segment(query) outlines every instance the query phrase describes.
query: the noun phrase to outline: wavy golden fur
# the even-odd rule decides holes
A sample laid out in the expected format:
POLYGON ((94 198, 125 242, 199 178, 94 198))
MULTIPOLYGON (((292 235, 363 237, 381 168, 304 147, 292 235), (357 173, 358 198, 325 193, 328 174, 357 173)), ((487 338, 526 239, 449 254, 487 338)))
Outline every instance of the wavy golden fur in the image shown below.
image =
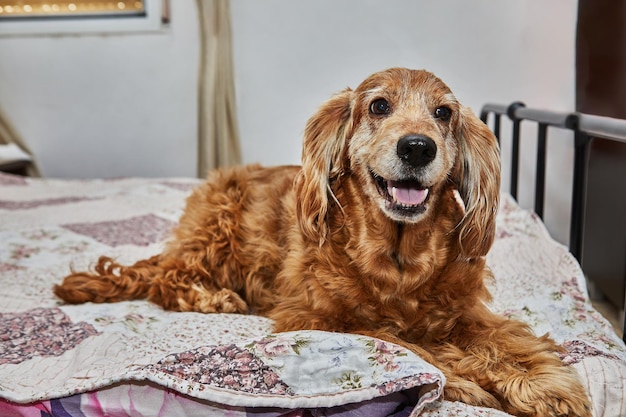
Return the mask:
POLYGON ((207 181, 193 192, 171 240, 161 254, 126 267, 102 256, 92 273, 75 272, 54 288, 56 295, 69 303, 106 302, 146 298, 168 310, 260 314, 274 319, 276 331, 311 329, 365 334, 404 345, 442 370, 447 378, 445 398, 504 410, 519 416, 590 416, 588 399, 573 370, 563 365, 555 354, 559 348, 546 336, 536 338, 525 324, 493 314, 486 305, 490 297, 484 281, 492 277, 484 259, 494 239, 500 168, 497 143, 490 130, 465 107, 461 105, 442 81, 427 71, 394 68, 371 75, 355 90, 347 89, 330 98, 309 121, 305 130, 302 167, 274 167, 250 166, 212 172, 207 181))

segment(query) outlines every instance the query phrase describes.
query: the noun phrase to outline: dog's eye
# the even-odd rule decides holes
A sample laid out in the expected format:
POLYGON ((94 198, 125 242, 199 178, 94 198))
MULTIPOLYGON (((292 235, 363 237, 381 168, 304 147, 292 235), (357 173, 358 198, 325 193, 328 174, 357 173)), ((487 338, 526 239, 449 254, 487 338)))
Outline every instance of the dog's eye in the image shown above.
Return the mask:
POLYGON ((452 111, 447 107, 445 106, 441 106, 436 108, 433 114, 436 119, 438 119, 442 121, 448 121, 452 115, 452 111))
POLYGON ((377 99, 372 102, 370 106, 370 112, 375 115, 385 115, 390 113, 391 108, 389 103, 387 100, 380 98, 382 99, 377 99))

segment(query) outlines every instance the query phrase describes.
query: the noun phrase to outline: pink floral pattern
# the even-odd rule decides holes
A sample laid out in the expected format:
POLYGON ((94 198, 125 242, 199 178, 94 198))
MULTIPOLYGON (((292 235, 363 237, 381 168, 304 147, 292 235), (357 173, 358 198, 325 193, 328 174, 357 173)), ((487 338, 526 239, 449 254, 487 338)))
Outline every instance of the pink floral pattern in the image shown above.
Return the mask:
POLYGON ((26 268, 12 263, 8 263, 0 262, 0 274, 2 273, 15 272, 13 271, 23 270, 26 268))
POLYGON ((406 350, 398 346, 391 343, 375 339, 367 342, 367 345, 370 349, 370 354, 369 358, 370 362, 382 366, 386 370, 384 371, 392 372, 397 370, 398 366, 395 360, 398 357, 403 356, 407 356, 406 350))
POLYGON ((149 379, 201 398, 215 399, 217 389, 224 402, 239 401, 243 394, 251 395, 246 401, 247 405, 263 405, 268 397, 276 407, 292 408, 319 406, 320 402, 332 398, 343 403, 366 400, 408 391, 418 396, 417 409, 441 396, 443 385, 443 374, 404 348, 388 343, 362 336, 313 331, 301 331, 269 335, 246 342, 214 346, 207 346, 169 355, 158 363, 144 367, 149 379))
POLYGON ((191 192, 197 185, 198 184, 189 183, 185 183, 170 181, 162 181, 161 184, 165 185, 174 189, 185 192, 191 192))
POLYGON ((53 198, 37 200, 17 201, 0 200, 0 209, 13 210, 23 210, 37 208, 43 206, 65 205, 66 204, 74 203, 91 200, 91 198, 81 197, 64 197, 60 198, 53 198))
POLYGON ((47 309, 43 308, 38 308, 19 313, 12 313, 0 314, 0 364, 18 364, 37 356, 59 356, 69 350, 73 349, 85 339, 98 333, 92 326, 84 322, 74 323, 58 308, 47 309))
POLYGON ((200 348, 194 350, 170 355, 155 365, 149 367, 149 369, 166 373, 191 383, 195 383, 214 386, 232 390, 257 394, 294 395, 293 391, 281 381, 279 375, 254 356, 250 351, 240 348, 235 344, 200 348))
POLYGON ((151 214, 135 217, 122 220, 91 223, 85 223, 65 224, 63 227, 80 234, 88 236, 100 242, 113 247, 124 245, 146 246, 163 240, 175 225, 174 223, 170 221, 151 214))
POLYGON ((563 343, 563 347, 567 351, 563 353, 559 353, 561 360, 567 365, 572 365, 580 362, 586 358, 590 357, 601 356, 616 361, 621 360, 617 355, 610 354, 589 345, 581 340, 574 340, 563 343))
POLYGON ((288 337, 283 337, 279 335, 270 335, 249 345, 246 348, 252 349, 262 355, 269 357, 275 357, 288 354, 292 352, 299 355, 302 348, 307 347, 311 340, 304 338, 300 338, 296 339, 288 337))
MULTIPOLYGON (((16 177, 0 174, 1 217, 0 229, 0 415, 76 415, 92 416, 141 414, 133 406, 146 407, 151 415, 172 416, 185 409, 192 415, 244 415, 265 412, 273 416, 290 413, 383 416, 398 410, 413 416, 505 416, 499 411, 439 400, 444 384, 441 373, 399 346, 360 336, 318 332, 271 334, 272 322, 261 317, 167 312, 143 300, 107 304, 61 305, 50 290, 70 269, 86 269, 100 255, 110 255, 125 264, 158 253, 165 237, 182 212, 186 195, 200 181, 192 179, 119 179, 108 181, 72 181, 16 177), (341 411, 327 409, 342 406, 341 411)), ((504 195, 498 219, 497 239, 487 259, 494 273, 492 310, 528 322, 537 334, 549 333, 565 350, 561 360, 578 370, 593 400, 596 415, 621 416, 626 408, 626 347, 588 300, 583 273, 566 248, 553 241, 537 217, 521 209, 508 197, 504 195)))

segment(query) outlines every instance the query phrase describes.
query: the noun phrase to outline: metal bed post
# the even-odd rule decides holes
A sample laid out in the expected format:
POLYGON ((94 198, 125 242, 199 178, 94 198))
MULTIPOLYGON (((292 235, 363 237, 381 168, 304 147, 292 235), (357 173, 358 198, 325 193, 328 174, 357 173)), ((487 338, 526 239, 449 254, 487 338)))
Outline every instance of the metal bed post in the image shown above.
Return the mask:
POLYGON ((500 121, 501 123, 501 117, 500 115, 496 115, 494 119, 494 133, 496 137, 498 145, 500 145, 500 138, 501 126, 500 121))
POLYGON ((544 123, 538 123, 538 142, 537 146, 536 169, 535 192, 535 211, 538 216, 543 219, 545 193, 546 154, 548 124, 544 123))
POLYGON ((500 145, 501 125, 501 118, 502 114, 506 114, 507 107, 504 106, 494 105, 497 108, 487 108, 491 105, 487 105, 481 110, 480 119, 488 126, 488 117, 490 113, 494 115, 494 125, 492 130, 497 140, 498 145, 500 145))
MULTIPOLYGON (((597 116, 582 114, 577 114, 577 131, 584 135, 577 138, 577 150, 575 164, 580 164, 583 170, 582 176, 583 176, 582 190, 578 191, 584 193, 586 190, 586 181, 587 165, 589 153, 589 146, 592 139, 597 138, 607 139, 619 142, 626 143, 626 121, 607 117, 597 116)), ((626 310, 625 308, 623 319, 623 335, 622 340, 626 343, 626 310)), ((584 194, 578 198, 586 198, 584 194)), ((581 239, 584 231, 581 230, 581 239)), ((577 244, 582 245, 582 240, 577 244)), ((584 218, 585 217, 581 217, 581 223, 584 218)), ((585 216, 583 211, 581 216, 585 216)), ((583 252, 580 252, 581 257, 583 252)))
POLYGON ((506 113, 513 123, 512 134, 512 156, 511 173, 510 192, 514 199, 518 200, 518 185, 519 165, 520 127, 522 119, 516 116, 516 110, 522 107, 525 107, 525 104, 521 102, 513 102, 507 109, 507 113, 506 113))
POLYGON ((570 251, 579 262, 582 263, 582 251, 584 228, 586 198, 587 172, 589 153, 589 146, 592 138, 586 133, 580 130, 579 123, 580 114, 574 114, 569 117, 568 122, 569 127, 575 132, 574 141, 574 172, 572 190, 571 217, 570 222, 570 238, 569 247, 570 251))

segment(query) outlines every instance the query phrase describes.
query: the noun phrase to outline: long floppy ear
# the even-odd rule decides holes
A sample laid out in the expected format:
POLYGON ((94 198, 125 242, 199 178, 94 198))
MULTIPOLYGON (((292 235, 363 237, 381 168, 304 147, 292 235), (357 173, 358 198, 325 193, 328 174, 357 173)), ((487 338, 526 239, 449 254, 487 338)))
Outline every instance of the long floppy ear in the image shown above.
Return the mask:
POLYGON ((308 238, 321 244, 325 241, 328 231, 326 217, 328 209, 330 189, 330 182, 341 175, 343 171, 342 159, 346 146, 345 132, 350 119, 353 93, 349 88, 331 97, 309 120, 305 128, 302 157, 302 169, 296 179, 295 186, 297 202, 297 217, 302 233, 308 238))
POLYGON ((458 184, 460 193, 465 203, 466 213, 460 224, 460 232, 459 236, 462 254, 468 258, 485 256, 489 250, 494 240, 496 223, 496 216, 499 204, 500 186, 500 155, 497 140, 491 131, 481 120, 477 118, 469 108, 462 106, 460 115, 458 132, 459 152, 454 174, 454 181, 458 184))

